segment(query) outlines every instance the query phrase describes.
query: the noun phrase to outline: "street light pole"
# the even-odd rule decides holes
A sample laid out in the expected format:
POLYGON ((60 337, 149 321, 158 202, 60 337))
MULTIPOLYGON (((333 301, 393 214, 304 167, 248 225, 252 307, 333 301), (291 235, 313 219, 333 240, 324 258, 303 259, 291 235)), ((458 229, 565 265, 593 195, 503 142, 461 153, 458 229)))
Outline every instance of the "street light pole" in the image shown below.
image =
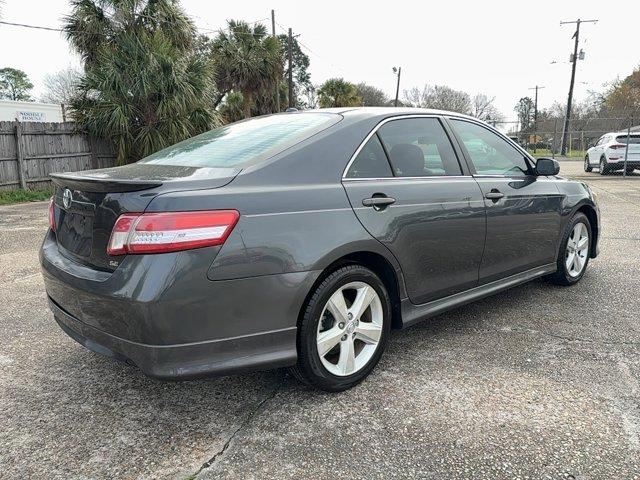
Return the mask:
POLYGON ((534 114, 534 147, 533 152, 536 153, 537 148, 537 144, 538 116, 538 93, 539 89, 545 88, 544 86, 540 86, 536 85, 535 87, 529 88, 529 90, 535 90, 534 114))
POLYGON ((397 76, 397 82, 396 93, 395 97, 394 106, 397 107, 398 105, 399 92, 401 73, 401 67, 395 68, 397 67, 393 67, 393 71, 397 76))

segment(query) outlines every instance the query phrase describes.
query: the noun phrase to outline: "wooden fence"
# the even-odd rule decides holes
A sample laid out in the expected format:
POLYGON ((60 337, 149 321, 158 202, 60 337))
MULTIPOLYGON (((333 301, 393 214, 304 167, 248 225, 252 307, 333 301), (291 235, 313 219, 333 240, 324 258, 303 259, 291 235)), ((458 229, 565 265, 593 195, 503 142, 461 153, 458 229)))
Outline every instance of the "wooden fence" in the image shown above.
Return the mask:
POLYGON ((44 188, 50 185, 49 173, 68 172, 115 166, 115 155, 112 145, 106 141, 94 139, 77 131, 74 123, 0 122, 0 190, 44 188))

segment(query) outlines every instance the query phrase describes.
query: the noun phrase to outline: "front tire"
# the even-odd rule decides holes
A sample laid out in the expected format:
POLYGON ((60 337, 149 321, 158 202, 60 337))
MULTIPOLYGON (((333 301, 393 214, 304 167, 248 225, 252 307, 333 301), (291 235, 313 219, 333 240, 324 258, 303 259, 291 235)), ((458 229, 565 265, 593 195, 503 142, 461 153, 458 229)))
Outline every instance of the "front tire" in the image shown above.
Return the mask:
POLYGON ((387 343, 391 324, 391 304, 388 293, 383 283, 375 273, 360 265, 347 265, 329 274, 314 291, 308 301, 300 322, 298 333, 298 363, 292 370, 294 376, 306 383, 325 391, 335 392, 348 389, 361 382, 373 369, 379 361, 387 343))
POLYGON ((602 156, 599 163, 599 171, 600 175, 605 175, 609 174, 609 167, 606 158, 602 156))
POLYGON ((585 172, 592 172, 593 168, 591 166, 589 162, 589 155, 585 156, 584 169, 585 172))
POLYGON ((581 213, 577 213, 568 224, 566 228, 560 245, 560 249, 557 260, 557 271, 549 277, 552 282, 564 286, 570 286, 580 281, 586 271, 589 261, 592 238, 592 231, 590 223, 587 217, 581 213))

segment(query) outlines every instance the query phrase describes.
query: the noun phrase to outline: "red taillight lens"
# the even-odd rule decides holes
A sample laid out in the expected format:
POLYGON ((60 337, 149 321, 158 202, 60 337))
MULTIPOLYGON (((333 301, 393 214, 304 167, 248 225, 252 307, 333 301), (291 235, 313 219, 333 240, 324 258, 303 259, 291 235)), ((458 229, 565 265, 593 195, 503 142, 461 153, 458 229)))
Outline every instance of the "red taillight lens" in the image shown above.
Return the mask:
POLYGON ((625 149, 626 147, 626 145, 622 144, 613 144, 615 145, 610 145, 609 148, 612 149, 616 150, 619 149, 625 149))
POLYGON ((234 210, 216 210, 212 211, 172 212, 136 214, 124 214, 119 217, 113 228, 107 250, 108 254, 112 255, 154 253, 163 253, 219 245, 225 242, 239 219, 239 213, 234 210))
POLYGON ((56 232, 55 215, 55 196, 50 197, 48 213, 49 211, 49 225, 52 231, 56 232))

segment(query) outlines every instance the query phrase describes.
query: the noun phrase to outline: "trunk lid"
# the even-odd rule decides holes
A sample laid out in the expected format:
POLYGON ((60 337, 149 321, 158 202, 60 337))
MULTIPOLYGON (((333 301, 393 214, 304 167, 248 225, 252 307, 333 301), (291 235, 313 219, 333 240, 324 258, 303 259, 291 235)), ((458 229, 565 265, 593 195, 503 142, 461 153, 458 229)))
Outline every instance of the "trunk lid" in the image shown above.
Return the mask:
MULTIPOLYGON (((629 138, 628 153, 628 161, 636 161, 640 160, 640 135, 632 133, 629 138)), ((616 142, 624 146, 624 148, 618 148, 615 152, 622 158, 624 158, 627 148, 626 149, 627 141, 627 135, 623 134, 616 137, 616 142)))
POLYGON ((138 163, 120 167, 61 174, 52 174, 51 178, 55 185, 54 202, 54 211, 56 227, 56 236, 59 249, 64 255, 83 264, 100 270, 115 271, 124 256, 111 256, 107 254, 107 245, 115 222, 122 213, 143 212, 155 196, 163 193, 187 190, 218 188, 230 183, 241 170, 237 168, 199 167, 164 165, 138 163))

